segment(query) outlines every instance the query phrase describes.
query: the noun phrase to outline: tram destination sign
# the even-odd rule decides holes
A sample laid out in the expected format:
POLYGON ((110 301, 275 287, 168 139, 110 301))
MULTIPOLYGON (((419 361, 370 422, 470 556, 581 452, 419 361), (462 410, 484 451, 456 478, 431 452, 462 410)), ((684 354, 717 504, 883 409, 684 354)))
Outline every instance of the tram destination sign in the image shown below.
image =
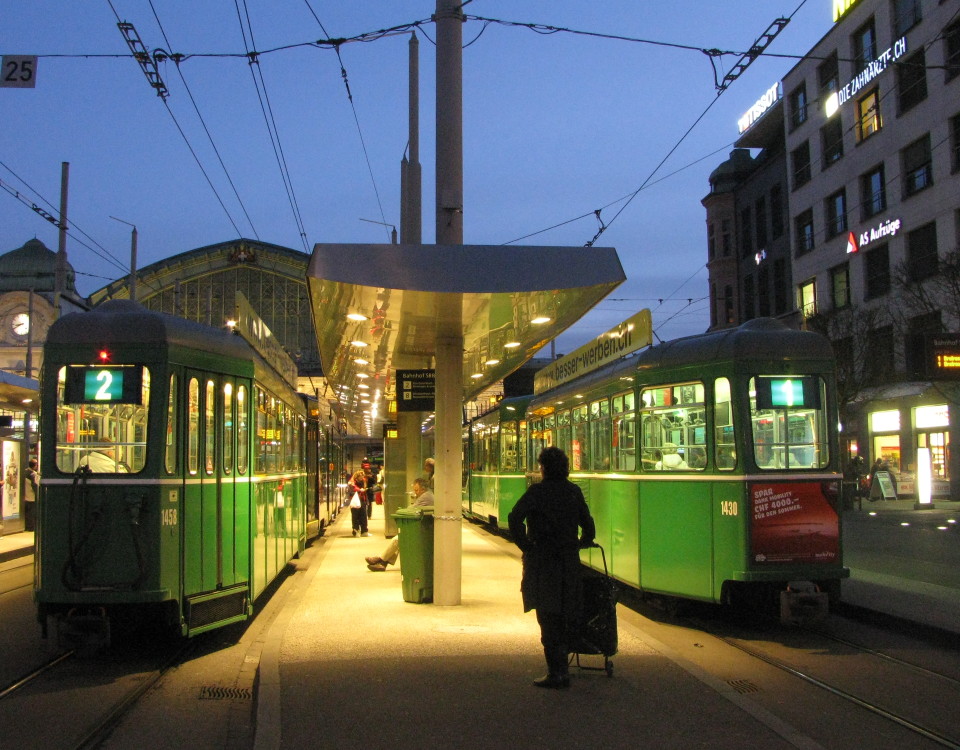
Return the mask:
POLYGON ((960 333, 942 333, 929 335, 927 339, 927 349, 928 377, 935 378, 960 380, 960 333))
POLYGON ((586 374, 652 343, 652 322, 650 309, 643 309, 617 326, 569 354, 559 358, 540 370, 534 377, 534 393, 539 394, 552 388, 586 374))
POLYGON ((435 407, 435 371, 431 369, 405 370, 397 369, 396 374, 396 395, 397 412, 424 411, 433 411, 435 407))

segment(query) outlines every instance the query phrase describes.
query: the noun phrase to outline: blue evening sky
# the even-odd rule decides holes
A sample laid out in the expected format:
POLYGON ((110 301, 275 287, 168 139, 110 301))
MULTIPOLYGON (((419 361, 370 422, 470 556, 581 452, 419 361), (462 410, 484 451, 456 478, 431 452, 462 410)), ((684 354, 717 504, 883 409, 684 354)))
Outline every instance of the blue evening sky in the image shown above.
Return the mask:
MULTIPOLYGON (((125 274, 131 229, 110 216, 138 226, 140 266, 189 250, 243 236, 302 250, 318 242, 387 242, 389 230, 363 219, 399 225, 399 164, 407 144, 407 64, 409 32, 339 47, 357 118, 347 96, 336 51, 307 44, 326 38, 350 38, 419 21, 424 242, 434 242, 434 2, 427 0, 344 2, 288 0, 42 0, 8 4, 0 24, 0 54, 40 55, 35 89, 0 88, 0 228, 0 252, 8 252, 36 236, 55 251, 58 230, 23 203, 35 203, 54 215, 59 205, 61 162, 70 162, 69 255, 84 295, 125 274), (133 24, 146 48, 185 55, 181 65, 161 61, 158 70, 170 93, 164 105, 129 52, 113 12, 133 24), (294 215, 248 63, 244 35, 250 48, 262 51, 259 67, 299 215, 294 215), (226 167, 226 174, 204 130, 204 122, 226 167), (208 176, 198 166, 178 128, 182 130, 208 176)), ((527 28, 470 20, 464 27, 464 243, 584 246, 600 228, 595 209, 608 227, 595 244, 616 247, 629 279, 558 340, 557 352, 574 349, 644 307, 652 309, 655 332, 664 340, 705 330, 708 324, 705 214, 699 200, 708 192, 708 174, 725 158, 737 137, 737 119, 830 29, 831 0, 525 0, 474 0, 464 7, 467 15, 590 33, 537 33, 527 28), (606 35, 742 53, 780 16, 794 18, 769 48, 717 101, 650 180, 651 174, 716 97, 711 59, 699 50, 610 39, 606 35)), ((735 65, 736 54, 717 59, 719 77, 735 65)))

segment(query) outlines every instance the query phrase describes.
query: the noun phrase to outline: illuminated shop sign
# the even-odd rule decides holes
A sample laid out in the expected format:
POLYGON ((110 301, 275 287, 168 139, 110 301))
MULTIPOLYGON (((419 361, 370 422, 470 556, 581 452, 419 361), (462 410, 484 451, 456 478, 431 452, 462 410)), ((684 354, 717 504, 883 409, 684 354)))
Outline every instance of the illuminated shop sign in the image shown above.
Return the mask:
POLYGON ((826 117, 832 116, 846 101, 855 96, 867 85, 887 69, 890 63, 896 61, 907 52, 907 44, 906 37, 902 37, 886 50, 876 59, 868 64, 857 76, 836 92, 832 93, 827 99, 825 106, 826 117))
POLYGON ((836 22, 851 8, 858 3, 859 0, 833 0, 832 4, 833 12, 833 21, 836 22))
MULTIPOLYGON (((901 228, 902 224, 900 219, 889 219, 882 222, 875 227, 859 234, 859 247, 861 248, 867 245, 871 242, 887 237, 893 237, 901 228)), ((848 247, 848 252, 851 252, 848 247)))
POLYGON ((766 91, 738 121, 738 125, 739 133, 742 134, 754 124, 762 115, 780 99, 779 83, 776 83, 766 91))
POLYGON ((755 254, 755 259, 756 265, 760 265, 761 262, 767 258, 767 253, 765 249, 761 249, 758 253, 755 254))

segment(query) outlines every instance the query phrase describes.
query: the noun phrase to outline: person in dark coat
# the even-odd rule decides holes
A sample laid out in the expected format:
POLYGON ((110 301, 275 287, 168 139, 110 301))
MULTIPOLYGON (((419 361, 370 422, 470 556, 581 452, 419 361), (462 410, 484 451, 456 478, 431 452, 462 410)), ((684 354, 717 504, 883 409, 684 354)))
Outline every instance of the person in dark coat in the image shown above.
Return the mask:
POLYGON ((578 627, 582 605, 582 586, 579 550, 594 545, 595 525, 580 488, 568 480, 569 464, 567 456, 557 447, 544 448, 538 458, 542 481, 529 487, 508 516, 508 526, 513 539, 523 553, 523 570, 521 588, 524 611, 536 610, 548 671, 547 675, 534 681, 535 686, 547 688, 567 688, 570 684, 568 668, 568 646, 578 627))

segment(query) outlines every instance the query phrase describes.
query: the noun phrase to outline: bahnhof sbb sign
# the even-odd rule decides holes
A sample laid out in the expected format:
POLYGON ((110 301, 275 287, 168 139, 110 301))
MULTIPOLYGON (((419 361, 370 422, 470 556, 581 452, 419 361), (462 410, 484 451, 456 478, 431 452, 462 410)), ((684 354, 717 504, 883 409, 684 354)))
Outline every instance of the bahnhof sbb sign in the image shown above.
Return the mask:
POLYGON ((960 334, 956 333, 931 334, 928 338, 928 376, 932 378, 951 379, 960 379, 960 334))

